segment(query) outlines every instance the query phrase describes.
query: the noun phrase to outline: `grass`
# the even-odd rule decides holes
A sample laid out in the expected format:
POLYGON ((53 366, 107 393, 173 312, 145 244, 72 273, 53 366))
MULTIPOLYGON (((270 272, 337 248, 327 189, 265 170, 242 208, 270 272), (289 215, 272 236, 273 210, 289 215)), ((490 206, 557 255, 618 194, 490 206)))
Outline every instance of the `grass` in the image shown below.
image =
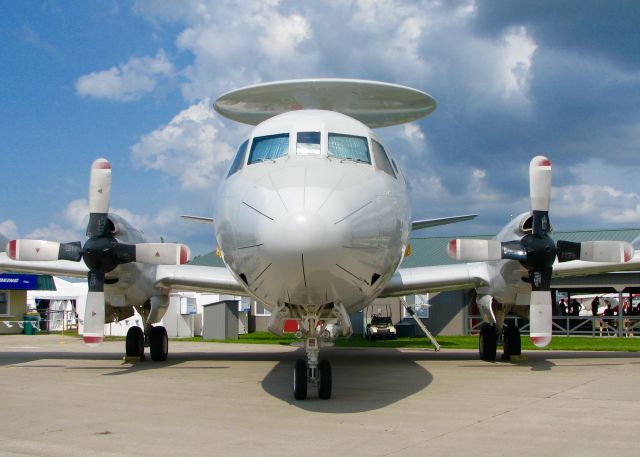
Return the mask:
MULTIPOLYGON (((625 338, 605 337, 601 338, 587 337, 577 337, 555 336, 550 344, 545 350, 605 351, 623 351, 640 352, 640 338, 625 338)), ((432 348, 431 344, 425 337, 409 338, 399 338, 395 340, 369 341, 360 336, 353 336, 349 338, 338 338, 334 341, 337 347, 373 347, 396 348, 432 348)), ((285 335, 281 337, 274 336, 267 332, 257 332, 250 334, 240 335, 238 339, 220 340, 204 340, 204 342, 216 342, 251 344, 268 344, 289 345, 298 340, 292 335, 285 335)), ((435 338, 443 349, 478 349, 478 336, 443 336, 435 338)), ((530 342, 528 337, 522 336, 522 350, 528 350, 538 349, 530 342)), ((171 339, 177 341, 186 341, 203 342, 202 337, 184 338, 171 339)))
MULTIPOLYGON (((617 351, 640 352, 640 338, 595 337, 563 336, 554 336, 550 345, 542 350, 600 351, 617 351)), ((355 335, 349 338, 336 338, 335 347, 367 347, 390 348, 429 348, 433 347, 426 337, 406 338, 400 338, 392 340, 369 341, 360 336, 355 335)), ((225 343, 290 345, 298 340, 291 334, 286 334, 280 337, 275 336, 267 332, 256 332, 254 333, 240 335, 238 339, 216 340, 204 340, 200 337, 184 338, 171 338, 172 341, 201 342, 221 342, 225 343)), ((478 349, 478 336, 442 336, 435 338, 443 349, 478 349)), ((527 336, 522 336, 522 350, 540 350, 533 345, 527 336)), ((124 336, 105 336, 105 341, 125 341, 124 336)), ((78 337, 77 330, 66 330, 64 336, 78 337)), ((60 335, 60 332, 42 332, 38 334, 47 334, 60 335)))

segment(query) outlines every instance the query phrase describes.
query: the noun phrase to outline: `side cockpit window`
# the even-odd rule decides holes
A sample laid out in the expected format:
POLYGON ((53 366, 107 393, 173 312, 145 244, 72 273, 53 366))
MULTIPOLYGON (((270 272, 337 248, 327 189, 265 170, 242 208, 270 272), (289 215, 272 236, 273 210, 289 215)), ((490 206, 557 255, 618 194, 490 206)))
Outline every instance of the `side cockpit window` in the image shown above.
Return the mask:
POLYGON ((298 132, 297 136, 296 155, 320 155, 321 151, 321 132, 298 132))
POLYGON ((376 168, 377 168, 395 178, 397 178, 396 173, 383 146, 379 143, 372 139, 372 145, 373 153, 375 161, 376 168))
POLYGON ((328 133, 328 153, 330 157, 334 157, 345 160, 349 160, 371 164, 371 160, 367 141, 366 137, 332 133, 328 133))
POLYGON ((228 173, 227 178, 239 171, 243 167, 244 161, 248 140, 245 140, 240 146, 233 161, 231 165, 228 173))
POLYGON ((248 165, 267 160, 273 160, 287 155, 289 147, 289 133, 284 134, 280 134, 257 137, 253 139, 249 156, 248 165))

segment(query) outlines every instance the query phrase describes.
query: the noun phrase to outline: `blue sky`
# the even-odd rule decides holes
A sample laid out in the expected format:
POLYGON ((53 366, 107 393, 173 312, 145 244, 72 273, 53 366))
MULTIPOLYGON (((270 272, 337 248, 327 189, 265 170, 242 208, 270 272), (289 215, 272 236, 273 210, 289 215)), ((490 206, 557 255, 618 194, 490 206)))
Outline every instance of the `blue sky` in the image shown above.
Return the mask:
POLYGON ((436 97, 438 108, 432 116, 408 125, 382 129, 381 135, 400 161, 410 180, 415 219, 478 212, 478 220, 419 234, 495 234, 512 216, 528 210, 528 162, 536 154, 547 154, 554 164, 554 186, 551 217, 555 227, 561 230, 640 227, 640 55, 639 1, 494 2, 474 1, 343 1, 319 2, 279 1, 243 2, 219 1, 119 1, 85 2, 0 0, 0 59, 0 171, 0 235, 70 241, 84 238, 89 165, 96 157, 107 157, 114 167, 112 209, 130 219, 153 240, 163 238, 188 243, 196 255, 215 249, 210 227, 181 221, 178 214, 212 215, 214 194, 232 153, 249 128, 223 119, 210 109, 215 97, 231 89, 264 81, 310 77, 340 77, 381 80, 415 87, 436 97))

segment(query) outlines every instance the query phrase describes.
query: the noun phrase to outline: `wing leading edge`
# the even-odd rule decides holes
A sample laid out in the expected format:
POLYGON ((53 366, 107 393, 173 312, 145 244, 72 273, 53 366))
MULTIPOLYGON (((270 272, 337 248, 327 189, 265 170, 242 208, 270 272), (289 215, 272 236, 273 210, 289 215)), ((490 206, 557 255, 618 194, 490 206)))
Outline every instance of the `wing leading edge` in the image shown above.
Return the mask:
POLYGON ((223 267, 215 267, 183 264, 185 265, 158 266, 156 272, 156 280, 155 285, 158 287, 165 287, 180 290, 184 290, 245 296, 248 292, 240 285, 227 268, 223 267))
POLYGON ((380 297, 388 297, 399 296, 429 292, 438 292, 480 287, 487 284, 490 280, 490 274, 485 262, 471 263, 398 269, 380 295, 380 297))

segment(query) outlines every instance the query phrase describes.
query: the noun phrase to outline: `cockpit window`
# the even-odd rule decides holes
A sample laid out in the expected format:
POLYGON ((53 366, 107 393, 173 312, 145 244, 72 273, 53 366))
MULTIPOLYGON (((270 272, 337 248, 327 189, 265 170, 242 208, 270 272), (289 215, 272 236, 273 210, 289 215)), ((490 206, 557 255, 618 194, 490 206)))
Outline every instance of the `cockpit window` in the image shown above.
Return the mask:
POLYGON ((320 155, 321 149, 320 145, 321 141, 321 136, 320 132, 297 132, 297 138, 296 155, 320 155))
POLYGON ((249 157, 248 164, 252 164, 266 160, 273 160, 287 155, 289 146, 289 133, 285 134, 280 134, 258 137, 254 138, 252 143, 251 150, 249 157))
POLYGON ((370 164, 371 162, 367 140, 368 139, 364 137, 332 133, 328 133, 328 155, 341 159, 351 160, 370 164))
POLYGON ((377 168, 381 170, 395 178, 396 178, 396 174, 388 157, 386 152, 381 144, 376 141, 372 139, 372 147, 375 160, 376 169, 377 168))
POLYGON ((237 172, 242 168, 244 161, 248 140, 245 140, 240 146, 232 163, 228 172, 227 177, 229 177, 237 172))

